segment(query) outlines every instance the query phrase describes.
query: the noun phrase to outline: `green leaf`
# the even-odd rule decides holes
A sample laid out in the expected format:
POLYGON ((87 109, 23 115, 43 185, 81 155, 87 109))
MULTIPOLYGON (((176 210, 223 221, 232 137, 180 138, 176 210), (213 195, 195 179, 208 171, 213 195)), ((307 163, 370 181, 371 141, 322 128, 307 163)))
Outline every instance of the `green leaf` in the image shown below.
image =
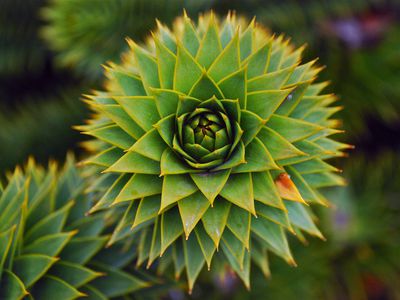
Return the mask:
POLYGON ((281 104, 286 98, 293 89, 286 89, 284 90, 268 90, 249 93, 247 96, 247 104, 246 108, 251 111, 257 114, 264 120, 268 120, 272 114, 276 111, 281 104))
POLYGON ((85 285, 82 289, 81 287, 82 292, 87 296, 85 296, 87 300, 107 300, 107 297, 98 290, 95 288, 89 285, 85 285))
POLYGON ((245 147, 246 146, 256 137, 258 133, 264 125, 265 121, 260 118, 259 116, 252 112, 246 110, 242 110, 241 113, 241 121, 240 126, 244 132, 243 133, 242 139, 244 143, 245 147))
POLYGON ((249 212, 234 205, 231 208, 229 216, 227 222, 228 227, 231 231, 243 244, 247 249, 250 249, 250 231, 251 215, 249 212))
POLYGON ((291 113, 296 107, 301 100, 305 92, 310 85, 312 81, 308 81, 306 82, 302 82, 297 84, 294 89, 283 103, 279 108, 277 111, 278 114, 283 115, 289 116, 291 113))
POLYGON ((27 288, 28 288, 43 276, 47 271, 58 259, 56 258, 43 255, 33 254, 27 255, 21 255, 15 258, 13 262, 13 271, 21 280, 27 288))
POLYGON ((208 74, 217 82, 224 78, 230 74, 235 72, 239 69, 240 65, 239 50, 239 37, 238 32, 231 40, 227 46, 223 50, 220 54, 213 62, 208 71, 208 74))
POLYGON ((285 84, 290 76, 293 72, 295 68, 294 66, 281 70, 264 74, 249 80, 248 85, 248 91, 251 92, 271 90, 278 90, 282 88, 285 84))
POLYGON ((160 194, 162 190, 162 180, 159 176, 155 175, 138 174, 134 174, 127 183, 115 199, 114 204, 126 201, 133 200, 149 196, 160 194))
POLYGON ((265 73, 267 67, 269 62, 272 44, 272 39, 265 44, 265 45, 261 47, 247 58, 242 64, 242 65, 246 65, 247 63, 248 74, 248 78, 251 79, 255 77, 259 76, 265 73))
POLYGON ((232 100, 228 99, 224 99, 220 101, 223 105, 226 111, 227 111, 227 115, 229 115, 231 119, 232 118, 238 123, 240 123, 240 105, 238 100, 236 99, 232 100))
MULTIPOLYGON (((310 160, 311 159, 315 156, 324 156, 322 155, 329 153, 321 147, 315 143, 308 140, 304 140, 293 143, 293 145, 303 152, 309 155, 305 157, 299 157, 300 161, 297 161, 296 163, 298 163, 302 161, 310 160)), ((295 162, 291 162, 291 160, 292 159, 286 159, 279 162, 286 162, 286 161, 290 162, 289 164, 294 164, 295 162)), ((293 158, 294 161, 297 158, 293 158)))
POLYGON ((230 176, 227 182, 221 192, 220 195, 232 203, 246 210, 255 215, 254 202, 253 189, 253 185, 251 175, 252 174, 246 173, 242 174, 235 174, 230 176))
POLYGON ((129 151, 133 151, 138 153, 144 156, 156 161, 160 161, 163 152, 167 146, 164 142, 155 128, 154 128, 149 131, 133 144, 129 151))
POLYGON ((246 162, 245 159, 245 149, 244 145, 242 141, 241 142, 240 140, 238 145, 231 155, 229 159, 224 163, 220 165, 213 169, 211 170, 214 171, 218 171, 223 170, 230 169, 246 162))
POLYGON ((24 236, 24 243, 27 244, 31 243, 41 237, 48 235, 59 233, 63 228, 67 218, 70 210, 74 203, 72 200, 71 202, 67 203, 64 207, 54 212, 43 219, 37 223, 31 228, 28 230, 24 236))
POLYGON ((215 96, 219 99, 225 98, 224 97, 224 96, 217 84, 215 83, 213 79, 209 77, 207 73, 203 72, 202 76, 200 78, 193 86, 189 93, 190 96, 196 98, 200 100, 207 100, 215 96))
POLYGON ((113 76, 123 92, 125 96, 141 96, 146 95, 146 93, 141 79, 133 74, 119 70, 111 68, 108 68, 107 71, 113 76))
POLYGON ((184 114, 191 113, 196 110, 196 109, 201 103, 201 101, 195 98, 187 96, 180 96, 176 113, 177 113, 177 116, 179 116, 178 121, 182 120, 184 114))
POLYGON ((156 218, 155 223, 153 227, 153 230, 151 239, 151 243, 149 251, 149 257, 148 262, 146 268, 148 269, 156 259, 157 258, 161 255, 161 225, 160 218, 156 218))
POLYGON ((26 289, 24 283, 13 273, 9 271, 5 270, 2 277, 1 284, 0 295, 0 299, 23 299, 25 295, 26 296, 30 294, 29 293, 26 289))
POLYGON ((171 147, 172 147, 173 137, 174 137, 175 125, 175 120, 176 116, 175 115, 171 115, 162 119, 156 124, 154 126, 157 130, 162 138, 165 142, 165 143, 171 147))
POLYGON ((293 167, 287 166, 286 168, 291 177, 291 179, 294 183, 299 191, 303 199, 307 202, 313 202, 322 204, 327 206, 329 204, 326 203, 324 198, 320 198, 319 196, 310 186, 304 179, 293 167))
POLYGON ((283 258, 291 265, 295 265, 292 255, 289 248, 288 242, 283 229, 282 226, 276 224, 271 222, 264 218, 253 218, 252 222, 251 231, 255 233, 262 241, 266 242, 268 246, 274 253, 283 258))
POLYGON ((264 144, 268 150, 275 161, 288 158, 299 156, 305 156, 306 154, 297 148, 291 143, 282 136, 275 131, 265 125, 260 131, 257 136, 264 144))
MULTIPOLYGON (((6 208, 19 191, 21 186, 22 186, 22 175, 21 170, 20 168, 16 168, 12 177, 9 181, 7 186, 4 191, 1 198, 0 205, 0 210, 2 213, 0 216, 3 214, 6 208)), ((1 228, 4 229, 5 231, 5 228, 1 228)))
POLYGON ((233 24, 231 16, 229 16, 224 22, 222 29, 220 31, 220 36, 222 47, 225 48, 226 46, 233 37, 235 32, 235 25, 233 24))
POLYGON ((291 143, 304 139, 310 136, 323 129, 323 128, 315 124, 300 120, 278 115, 272 115, 266 125, 277 132, 291 143))
POLYGON ((184 46, 192 56, 195 56, 198 50, 200 43, 195 29, 191 20, 186 16, 185 15, 183 20, 184 24, 182 36, 182 42, 184 46))
POLYGON ((283 35, 280 35, 276 41, 275 39, 273 46, 273 50, 271 54, 271 57, 267 72, 270 73, 280 69, 283 61, 283 57, 286 57, 289 53, 290 50, 288 46, 289 41, 285 40, 284 39, 283 35))
POLYGON ((257 240, 253 239, 252 242, 251 248, 252 254, 252 258, 256 265, 259 267, 266 278, 270 278, 271 274, 269 264, 268 258, 267 247, 260 246, 257 240))
POLYGON ((156 38, 154 38, 155 44, 157 61, 158 65, 159 77, 161 88, 165 88, 169 89, 173 88, 173 82, 176 60, 176 55, 172 52, 163 44, 156 38))
POLYGON ((328 172, 328 173, 306 174, 303 175, 304 180, 312 187, 314 188, 318 188, 336 186, 344 186, 346 185, 346 181, 341 177, 335 174, 333 174, 328 172))
POLYGON ((95 156, 93 156, 83 162, 86 164, 93 164, 104 167, 108 167, 115 163, 124 153, 120 148, 114 147, 110 147, 112 148, 106 149, 107 150, 101 152, 95 156))
POLYGON ((174 89, 187 95, 194 85, 200 78, 203 73, 203 71, 200 66, 186 49, 182 45, 178 44, 177 53, 177 60, 175 69, 174 82, 174 89))
POLYGON ((156 61, 149 53, 139 46, 130 40, 129 43, 134 55, 144 86, 149 95, 149 88, 152 87, 156 87, 156 88, 160 87, 158 68, 158 66, 156 61))
POLYGON ((267 149, 261 141, 257 137, 246 147, 245 156, 246 163, 238 166, 233 169, 231 173, 238 173, 259 172, 266 171, 272 169, 281 169, 276 164, 271 155, 267 149))
POLYGON ((195 227, 209 207, 210 205, 209 201, 205 198, 203 194, 198 192, 179 201, 178 200, 178 204, 180 215, 182 219, 183 227, 185 234, 187 240, 191 232, 195 227))
POLYGON ((283 68, 289 66, 297 64, 301 61, 303 51, 305 50, 305 45, 304 45, 299 48, 298 48, 284 58, 284 62, 283 62, 281 67, 283 68))
POLYGON ((160 119, 160 117, 154 97, 148 96, 130 96, 132 97, 124 96, 113 97, 121 106, 132 119, 146 132, 152 129, 154 124, 156 124, 160 119))
POLYGON ((116 104, 114 105, 105 105, 99 106, 102 111, 114 122, 126 132, 132 136, 133 138, 138 139, 144 134, 144 130, 130 117, 120 105, 116 104))
POLYGON ((307 174, 325 172, 336 172, 340 171, 338 169, 323 161, 323 160, 319 158, 315 158, 305 162, 297 163, 299 164, 294 164, 293 167, 294 168, 301 174, 307 174))
POLYGON ((203 226, 197 225, 194 230, 199 244, 207 264, 208 270, 210 270, 211 264, 212 259, 216 249, 215 243, 213 241, 207 234, 203 226))
POLYGON ((161 158, 161 174, 162 176, 167 175, 185 174, 193 172, 200 172, 195 170, 183 163, 181 159, 169 148, 167 148, 163 153, 162 157, 161 158))
POLYGON ((174 37, 169 29, 163 25, 157 20, 156 21, 158 31, 158 35, 161 41, 174 53, 176 52, 176 44, 175 37, 174 37))
POLYGON ((205 263, 205 259, 203 255, 199 244, 198 244, 196 236, 192 235, 185 241, 183 241, 184 254, 187 274, 189 286, 189 293, 191 293, 195 282, 199 274, 205 263))
POLYGON ((189 175, 184 174, 182 175, 168 175, 164 176, 161 197, 161 203, 160 212, 162 211, 170 205, 178 201, 191 195, 197 191, 197 187, 196 186, 191 179, 189 175))
POLYGON ((254 35, 254 28, 255 24, 253 19, 252 21, 247 28, 241 35, 240 42, 240 47, 241 61, 245 60, 252 52, 253 39, 254 35))
POLYGON ((313 61, 308 62, 308 63, 297 66, 293 73, 291 75, 287 82, 287 85, 297 83, 297 82, 310 80, 317 75, 317 73, 322 69, 318 68, 312 68, 311 70, 312 65, 314 65, 317 60, 318 59, 314 59, 313 61))
POLYGON ((89 213, 93 213, 100 210, 107 208, 112 205, 118 195, 122 189, 128 181, 132 176, 129 174, 123 174, 116 179, 112 185, 106 192, 100 200, 90 209, 89 213))
POLYGON ((60 255, 61 259, 74 263, 82 264, 82 265, 88 262, 104 245, 109 237, 104 236, 102 237, 85 237, 73 238, 64 248, 60 255))
POLYGON ((139 205, 132 228, 134 228, 141 224, 154 218, 157 217, 158 213, 160 209, 161 199, 161 195, 156 195, 154 196, 146 197, 142 199, 139 203, 139 205))
POLYGON ((353 148, 351 145, 335 141, 329 138, 319 138, 312 141, 316 144, 316 145, 325 149, 326 154, 336 155, 337 156, 341 156, 343 155, 341 151, 339 150, 349 149, 353 148))
POLYGON ((218 248, 220 240, 224 231, 228 218, 231 205, 230 203, 221 198, 217 198, 215 202, 213 207, 209 208, 203 216, 202 219, 205 231, 206 231, 213 241, 216 247, 218 248))
POLYGON ((230 251, 224 251, 224 253, 228 260, 230 265, 235 272, 241 278, 247 289, 250 289, 250 264, 251 266, 250 259, 250 253, 246 250, 244 254, 243 266, 240 266, 230 251))
POLYGON ((316 96, 322 92, 330 83, 330 81, 322 81, 324 82, 315 83, 311 84, 307 90, 306 91, 305 96, 316 96))
POLYGON ((225 230, 223 235, 222 238, 222 249, 225 255, 228 251, 230 253, 231 257, 233 257, 241 269, 243 269, 244 258, 246 250, 245 249, 245 245, 230 232, 230 230, 225 230))
POLYGON ((242 69, 225 78, 221 81, 217 83, 222 93, 226 99, 234 99, 234 100, 238 99, 241 108, 245 110, 247 103, 247 69, 242 69))
POLYGON ((179 210, 175 207, 162 214, 161 219, 161 256, 169 246, 183 233, 183 229, 182 224, 180 218, 179 210))
POLYGON ((66 282, 70 285, 78 288, 92 280, 100 276, 104 276, 103 274, 93 271, 79 264, 70 263, 70 262, 61 261, 54 264, 50 271, 50 274, 59 278, 66 282))
POLYGON ((0 283, 1 281, 1 276, 3 269, 4 264, 5 262, 12 243, 16 227, 17 226, 13 226, 13 227, 6 231, 0 233, 0 283))
MULTIPOLYGON (((307 96, 303 96, 300 101, 291 113, 290 116, 291 117, 295 118, 302 119, 312 111, 316 108, 321 106, 320 105, 325 101, 330 101, 330 99, 336 100, 334 95, 332 94, 325 94, 327 95, 307 96)), ((306 91, 305 94, 308 90, 312 89, 312 85, 310 85, 306 91)))
POLYGON ((45 276, 34 288, 31 294, 36 299, 53 299, 58 298, 68 300, 72 300, 78 298, 86 296, 81 293, 75 288, 70 285, 64 281, 58 278, 51 276, 45 276))
POLYGON ((165 89, 152 89, 152 95, 154 96, 157 108, 161 117, 164 118, 176 112, 180 95, 177 91, 165 89))
POLYGON ((324 240, 324 238, 322 234, 316 226, 306 208, 303 204, 297 202, 287 201, 285 205, 288 211, 288 216, 291 223, 295 226, 303 230, 312 235, 324 240))
POLYGON ((69 233, 60 233, 48 235, 37 239, 23 248, 23 254, 39 254, 53 257, 57 255, 76 232, 71 232, 69 233))
POLYGON ((293 230, 291 226, 289 221, 287 212, 281 209, 270 206, 259 202, 256 202, 256 210, 258 215, 284 227, 293 233, 293 230))
POLYGON ((109 298, 123 296, 141 289, 149 286, 147 283, 125 272, 110 267, 105 265, 96 264, 96 268, 107 275, 96 279, 90 284, 102 293, 109 298))
MULTIPOLYGON (((99 214, 94 215, 89 218, 84 218, 80 217, 80 218, 73 222, 69 221, 68 223, 71 223, 64 229, 69 230, 75 230, 77 231, 75 236, 78 237, 91 236, 95 235, 99 235, 104 228, 106 223, 104 219, 105 219, 103 214, 99 212, 99 214)), ((83 206, 83 209, 79 212, 87 214, 86 213, 87 208, 83 206)))
POLYGON ((218 56, 222 50, 222 47, 219 38, 218 33, 218 29, 214 17, 210 17, 210 18, 207 30, 201 42, 196 58, 200 65, 201 65, 208 69, 213 62, 218 56))
POLYGON ((114 146, 116 146, 122 149, 126 149, 132 146, 132 145, 135 141, 135 139, 134 139, 124 131, 117 126, 115 125, 111 125, 94 130, 86 132, 85 133, 101 140, 110 144, 114 146))
POLYGON ((210 172, 197 174, 191 173, 190 175, 192 179, 199 189, 212 205, 213 205, 214 200, 218 195, 224 186, 230 175, 230 169, 216 172, 210 172))
MULTIPOLYGON (((142 234, 140 235, 138 247, 137 252, 138 252, 138 256, 136 264, 137 267, 141 266, 145 260, 149 257, 152 239, 152 236, 149 227, 143 229, 142 234)), ((156 218, 156 223, 158 222, 156 218)))
POLYGON ((103 172, 131 173, 152 174, 160 174, 160 166, 159 162, 152 160, 141 155, 135 152, 128 152, 123 156, 115 163, 103 172))
MULTIPOLYGON (((198 108, 203 108, 208 109, 214 112, 219 112, 222 114, 226 114, 225 108, 224 107, 221 101, 216 98, 217 97, 213 97, 211 98, 206 100, 202 102, 198 105, 198 108)), ((216 116, 210 115, 209 118, 212 117, 216 118, 215 122, 220 122, 216 116)), ((200 109, 197 111, 201 111, 200 109)))
POLYGON ((182 272, 185 266, 185 259, 183 251, 183 240, 179 238, 172 246, 172 251, 173 261, 175 272, 175 279, 179 279, 180 275, 182 272))

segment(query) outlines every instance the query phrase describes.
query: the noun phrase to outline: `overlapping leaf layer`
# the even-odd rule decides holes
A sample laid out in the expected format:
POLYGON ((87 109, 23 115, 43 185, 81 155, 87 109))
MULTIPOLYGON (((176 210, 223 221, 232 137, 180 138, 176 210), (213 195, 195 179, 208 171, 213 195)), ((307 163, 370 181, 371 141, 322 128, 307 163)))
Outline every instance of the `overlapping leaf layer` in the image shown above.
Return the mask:
POLYGON ((123 271, 122 268, 133 259, 132 251, 122 252, 122 245, 116 245, 106 250, 102 249, 109 236, 102 234, 106 226, 105 213, 84 217, 93 200, 83 193, 84 186, 82 178, 75 168, 73 160, 69 159, 62 171, 58 171, 56 164, 51 164, 48 171, 36 166, 31 159, 24 172, 18 167, 10 177, 8 183, 4 188, 0 187, 0 299, 6 300, 23 299, 74 299, 86 296, 92 299, 106 299, 128 294, 146 286, 146 282, 123 271))
POLYGON ((320 68, 314 67, 315 61, 304 64, 300 62, 303 48, 296 49, 283 37, 274 37, 253 21, 249 24, 231 14, 220 22, 212 13, 201 17, 196 25, 186 15, 178 19, 172 31, 160 24, 146 46, 140 46, 129 40, 131 51, 125 55, 125 64, 107 67, 107 90, 87 97, 87 101, 96 113, 95 117, 79 129, 97 139, 87 144, 98 152, 86 162, 102 167, 105 174, 97 180, 98 186, 111 181, 110 187, 91 212, 101 210, 113 205, 126 205, 126 212, 112 238, 116 241, 133 232, 142 232, 139 248, 139 264, 147 260, 149 265, 162 254, 161 264, 173 263, 177 276, 186 268, 190 289, 205 264, 209 266, 217 249, 248 286, 251 258, 268 275, 267 251, 271 251, 294 265, 285 232, 288 231, 303 239, 302 231, 322 237, 314 222, 308 203, 327 205, 327 201, 316 189, 323 187, 343 184, 343 180, 334 173, 338 170, 323 160, 342 155, 347 145, 332 140, 329 136, 338 133, 339 122, 329 118, 340 108, 329 106, 336 100, 333 95, 319 95, 327 83, 313 83, 320 68))

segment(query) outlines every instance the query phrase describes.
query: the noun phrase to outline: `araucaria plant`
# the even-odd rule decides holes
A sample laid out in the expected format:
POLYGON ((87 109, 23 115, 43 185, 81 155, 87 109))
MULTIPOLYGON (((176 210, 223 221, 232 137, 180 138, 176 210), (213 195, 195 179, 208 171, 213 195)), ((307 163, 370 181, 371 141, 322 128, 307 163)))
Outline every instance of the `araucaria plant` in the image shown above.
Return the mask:
POLYGON ((5 300, 32 299, 74 299, 82 297, 93 299, 106 299, 126 295, 148 286, 146 282, 122 270, 134 259, 130 251, 122 251, 133 249, 127 244, 119 244, 104 250, 104 245, 109 237, 105 233, 109 220, 104 212, 87 217, 84 217, 93 199, 83 193, 86 185, 81 175, 74 166, 74 162, 70 157, 62 170, 57 170, 56 164, 52 163, 47 171, 30 160, 24 171, 18 168, 10 175, 7 185, 3 188, 0 183, 0 299, 5 300))
POLYGON ((295 264, 287 240, 286 231, 304 240, 302 231, 323 238, 313 221, 310 204, 328 205, 328 201, 318 192, 318 188, 343 184, 343 180, 334 173, 337 169, 324 161, 341 155, 347 145, 332 140, 330 136, 337 133, 339 122, 329 118, 340 108, 329 106, 336 100, 334 96, 319 94, 327 83, 314 83, 320 68, 314 67, 315 61, 301 64, 302 48, 296 49, 282 36, 272 36, 254 21, 248 23, 232 14, 221 20, 211 13, 200 17, 196 25, 186 15, 177 19, 172 31, 160 24, 145 46, 129 40, 131 50, 124 55, 125 62, 121 65, 110 64, 107 68, 107 90, 87 97, 87 101, 96 113, 95 117, 79 129, 98 139, 89 144, 98 152, 86 162, 100 166, 105 174, 102 182, 113 182, 108 190, 91 212, 112 206, 126 207, 125 214, 114 234, 114 239, 132 234, 140 236, 138 265, 146 260, 149 267, 157 257, 164 271, 173 265, 177 276, 186 268, 190 290, 205 264, 212 268, 214 264, 228 263, 248 287, 251 259, 268 275, 267 252, 275 253, 291 264, 295 264))

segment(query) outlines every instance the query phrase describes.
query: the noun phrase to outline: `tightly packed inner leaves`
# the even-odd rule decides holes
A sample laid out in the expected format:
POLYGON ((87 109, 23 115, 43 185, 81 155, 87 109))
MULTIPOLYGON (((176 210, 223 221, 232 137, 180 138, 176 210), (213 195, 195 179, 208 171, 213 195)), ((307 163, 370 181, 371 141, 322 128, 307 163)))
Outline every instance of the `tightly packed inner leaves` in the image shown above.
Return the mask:
POLYGON ((286 231, 304 240, 302 231, 323 238, 314 223, 309 203, 329 204, 317 188, 344 184, 342 178, 335 174, 338 170, 324 160, 343 155, 342 151, 350 146, 332 140, 330 136, 339 132, 336 128, 341 122, 329 118, 341 108, 330 106, 336 99, 331 95, 320 94, 327 83, 313 83, 320 69, 314 66, 315 61, 300 64, 303 48, 296 49, 283 37, 270 36, 268 32, 253 21, 249 23, 231 14, 221 21, 211 13, 200 17, 196 24, 185 15, 176 21, 171 31, 160 23, 146 45, 140 46, 129 40, 131 50, 124 55, 125 62, 121 65, 110 64, 106 69, 108 90, 87 97, 87 101, 96 113, 87 124, 78 128, 97 139, 86 144, 97 153, 85 162, 99 166, 103 173, 94 185, 109 184, 109 188, 91 211, 103 210, 115 205, 127 208, 113 236, 111 243, 133 234, 140 236, 138 265, 146 261, 149 267, 161 254, 160 264, 165 271, 173 267, 177 277, 186 269, 190 290, 205 263, 210 269, 213 259, 229 264, 249 287, 249 272, 252 259, 265 275, 269 274, 267 252, 273 252, 291 264, 295 264, 288 245, 286 231))
POLYGON ((27 299, 74 299, 82 297, 93 299, 108 299, 129 294, 151 284, 121 270, 133 260, 132 252, 135 247, 128 247, 130 251, 121 251, 127 245, 120 243, 104 250, 104 245, 109 237, 103 233, 108 222, 104 212, 87 217, 84 217, 93 199, 83 193, 86 184, 74 165, 74 160, 70 157, 61 172, 53 162, 48 170, 38 167, 31 159, 23 172, 19 167, 10 177, 4 189, 0 184, 0 299, 10 300, 27 299))

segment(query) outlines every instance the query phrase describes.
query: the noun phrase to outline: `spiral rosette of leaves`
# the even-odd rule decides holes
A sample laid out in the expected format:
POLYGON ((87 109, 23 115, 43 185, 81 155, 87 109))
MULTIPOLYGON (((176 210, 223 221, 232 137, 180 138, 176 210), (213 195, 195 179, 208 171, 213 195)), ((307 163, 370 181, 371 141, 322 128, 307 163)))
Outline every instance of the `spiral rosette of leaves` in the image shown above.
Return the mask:
POLYGON ((97 113, 81 130, 97 139, 88 144, 99 152, 86 162, 102 167, 106 174, 97 181, 98 186, 111 181, 111 186, 92 211, 105 209, 111 205, 127 205, 126 212, 114 234, 114 241, 133 232, 142 232, 139 250, 139 264, 148 259, 148 266, 161 254, 163 266, 173 261, 177 277, 186 268, 190 290, 205 263, 209 267, 218 247, 221 255, 249 287, 249 271, 251 258, 268 274, 267 252, 273 252, 294 265, 285 232, 288 231, 303 239, 302 231, 322 237, 314 222, 308 203, 327 205, 327 200, 316 190, 321 187, 343 184, 343 180, 333 172, 338 170, 323 160, 342 155, 347 145, 332 140, 329 136, 340 131, 334 128, 340 123, 330 118, 339 108, 330 106, 336 99, 331 95, 319 95, 327 83, 313 83, 320 69, 313 66, 316 61, 300 64, 302 48, 296 50, 284 37, 274 37, 253 21, 249 23, 231 14, 221 21, 211 13, 200 18, 196 25, 186 15, 178 19, 172 31, 160 24, 147 45, 140 46, 130 40, 131 51, 125 55, 125 64, 107 67, 107 90, 87 97, 87 101, 97 113))
POLYGON ((103 233, 107 224, 104 212, 85 218, 85 214, 93 199, 83 194, 83 190, 86 186, 76 169, 71 156, 60 172, 54 163, 50 164, 48 171, 36 166, 33 160, 29 161, 24 171, 18 168, 9 177, 8 183, 4 188, 0 186, 0 300, 29 299, 74 299, 86 296, 92 299, 107 299, 128 294, 148 286, 147 282, 122 270, 133 258, 132 253, 123 252, 121 243, 103 251, 103 247, 109 237, 103 233), (108 258, 113 257, 113 262, 108 258))

